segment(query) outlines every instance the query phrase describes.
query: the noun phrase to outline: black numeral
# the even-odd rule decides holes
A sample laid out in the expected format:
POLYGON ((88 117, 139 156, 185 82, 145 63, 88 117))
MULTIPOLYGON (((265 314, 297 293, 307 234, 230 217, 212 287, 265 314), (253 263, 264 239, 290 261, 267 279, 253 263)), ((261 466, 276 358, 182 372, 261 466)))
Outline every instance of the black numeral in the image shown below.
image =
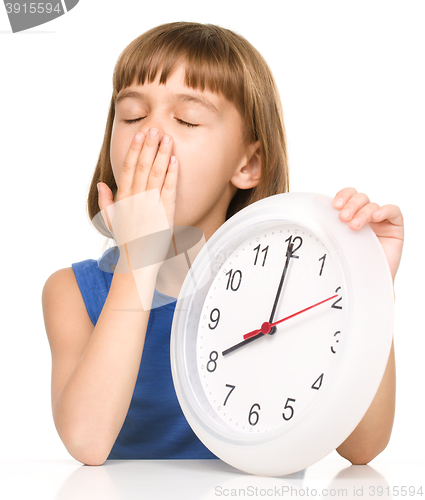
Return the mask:
POLYGON ((313 384, 311 387, 313 389, 319 390, 321 386, 323 381, 324 374, 323 372, 313 384))
POLYGON ((320 269, 319 276, 323 275, 322 274, 323 269, 326 258, 326 254, 325 254, 320 258, 317 260, 322 261, 322 264, 320 269))
MULTIPOLYGON (((253 251, 256 251, 256 254, 254 264, 255 265, 257 264, 257 260, 259 253, 261 245, 260 243, 258 246, 253 249, 253 251)), ((263 267, 265 264, 266 259, 269 246, 267 246, 261 251, 264 252, 265 252, 262 265, 263 267)))
MULTIPOLYGON (((331 308, 340 309, 342 309, 342 306, 338 306, 337 304, 342 300, 342 297, 338 298, 331 306, 331 308)), ((338 287, 335 291, 336 292, 338 292, 341 288, 342 287, 338 287)))
POLYGON ((300 236, 296 236, 292 241, 292 236, 291 236, 284 242, 288 242, 288 249, 293 243, 294 247, 292 251, 291 257, 295 258, 299 258, 299 256, 293 254, 302 246, 303 241, 301 237, 300 236), (295 243, 298 239, 299 243, 297 247, 295 247, 295 243))
POLYGON ((259 404, 253 404, 251 408, 249 413, 249 417, 248 418, 249 424, 253 426, 257 424, 259 419, 259 413, 256 411, 254 411, 254 407, 258 407, 258 410, 262 409, 261 408, 259 404), (254 422, 253 420, 254 417, 254 422))
POLYGON ((233 269, 231 269, 227 274, 226 272, 226 276, 229 275, 229 278, 227 283, 226 290, 229 289, 229 284, 231 289, 233 291, 237 291, 239 287, 242 279, 242 273, 240 270, 236 270, 233 274, 233 269), (236 288, 234 286, 234 282, 235 276, 238 276, 238 282, 236 288))
MULTIPOLYGON (((334 353, 335 355, 336 351, 335 351, 333 346, 330 347, 332 353, 334 353)), ((335 337, 342 332, 338 331, 334 333, 334 337, 335 337)), ((336 339, 335 342, 338 343, 339 341, 340 340, 336 339)))
POLYGON ((290 413, 289 416, 286 416, 285 413, 282 413, 282 417, 286 420, 288 421, 289 420, 293 417, 294 411, 293 407, 288 404, 288 402, 294 402, 297 400, 289 398, 288 398, 285 404, 284 410, 288 409, 290 413))
POLYGON ((215 308, 211 311, 210 316, 210 320, 214 323, 215 323, 212 327, 210 323, 208 325, 210 329, 214 329, 217 327, 220 317, 220 313, 219 309, 215 308), (213 317, 213 313, 216 312, 216 318, 213 317))
POLYGON ((207 364, 207 371, 212 372, 214 372, 217 366, 218 352, 216 351, 212 351, 209 356, 209 360, 207 364))
POLYGON ((224 401, 223 406, 225 406, 228 399, 230 395, 235 388, 235 386, 234 385, 226 384, 225 387, 227 387, 231 388, 224 401))

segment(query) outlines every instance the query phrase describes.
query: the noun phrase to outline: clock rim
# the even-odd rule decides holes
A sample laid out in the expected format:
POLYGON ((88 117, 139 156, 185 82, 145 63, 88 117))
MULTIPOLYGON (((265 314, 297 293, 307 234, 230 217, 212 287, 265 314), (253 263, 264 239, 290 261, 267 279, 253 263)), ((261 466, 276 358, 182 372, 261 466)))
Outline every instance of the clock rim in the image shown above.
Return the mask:
MULTIPOLYGON (((379 296, 386 312, 381 334, 380 338, 373 343, 379 352, 374 369, 368 360, 367 376, 360 377, 362 389, 366 391, 366 397, 353 397, 357 404, 351 413, 346 412, 349 405, 336 404, 336 398, 343 395, 346 390, 356 391, 352 376, 356 363, 362 357, 359 352, 359 341, 364 343, 365 335, 355 344, 353 334, 349 335, 345 351, 345 367, 339 366, 340 378, 335 380, 321 400, 314 404, 315 418, 305 418, 288 433, 281 429, 270 434, 274 440, 270 439, 239 433, 236 440, 229 437, 229 433, 218 427, 214 428, 190 395, 191 386, 185 369, 186 363, 179 358, 177 344, 180 340, 181 325, 186 313, 184 309, 192 295, 187 293, 186 288, 191 286, 187 275, 181 291, 182 299, 177 301, 172 328, 170 350, 172 374, 177 396, 183 412, 195 433, 206 446, 221 459, 238 468, 255 474, 274 475, 288 474, 302 469, 315 462, 335 449, 348 437, 363 417, 373 399, 383 375, 390 350, 392 337, 393 295, 389 293, 388 277, 392 283, 388 268, 383 267, 383 251, 371 227, 363 227, 362 231, 369 246, 369 251, 376 254, 381 279, 372 280, 371 286, 379 296), (293 451, 297 442, 303 442, 305 449, 300 453, 293 453, 289 460, 282 450, 288 447, 293 451), (329 411, 323 406, 329 402, 334 414, 330 423, 323 420, 329 411), (335 422, 348 417, 348 422, 331 429, 335 422), (317 435, 312 434, 311 422, 315 422, 314 428, 318 428, 317 435), (274 455, 278 461, 277 466, 269 462, 274 455), (308 442, 315 444, 308 452, 308 442), (392 335, 382 333, 386 328, 392 335), (344 380, 347 386, 341 385, 344 380)), ((361 327, 363 320, 355 315, 356 311, 368 308, 360 293, 363 287, 356 275, 356 267, 360 264, 345 257, 354 255, 347 242, 357 247, 360 234, 354 234, 338 217, 338 213, 331 205, 331 198, 315 193, 285 193, 266 198, 246 207, 224 223, 209 239, 193 263, 192 268, 204 267, 209 254, 234 228, 245 224, 261 214, 267 213, 270 220, 272 211, 278 210, 282 220, 302 225, 318 236, 327 248, 331 247, 342 251, 339 263, 345 284, 345 297, 355 301, 350 303, 350 330, 361 327), (315 230, 312 225, 320 228, 315 230)))

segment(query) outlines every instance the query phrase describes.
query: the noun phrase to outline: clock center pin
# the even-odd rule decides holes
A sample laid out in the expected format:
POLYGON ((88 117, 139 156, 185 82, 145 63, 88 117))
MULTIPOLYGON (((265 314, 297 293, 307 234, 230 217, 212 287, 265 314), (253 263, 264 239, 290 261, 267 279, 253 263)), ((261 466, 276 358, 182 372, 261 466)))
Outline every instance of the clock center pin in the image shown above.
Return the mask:
POLYGON ((271 326, 269 322, 264 322, 261 327, 261 332, 264 334, 268 334, 270 332, 271 328, 271 326))

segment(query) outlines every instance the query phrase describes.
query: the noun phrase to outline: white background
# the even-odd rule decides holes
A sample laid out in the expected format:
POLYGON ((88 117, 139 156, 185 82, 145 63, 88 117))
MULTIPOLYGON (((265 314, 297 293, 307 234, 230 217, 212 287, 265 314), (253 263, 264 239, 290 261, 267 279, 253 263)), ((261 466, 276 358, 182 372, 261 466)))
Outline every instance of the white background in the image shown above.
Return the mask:
POLYGON ((119 54, 132 40, 151 27, 176 20, 218 24, 245 36, 263 55, 271 67, 280 91, 289 144, 291 191, 312 191, 332 195, 345 186, 353 186, 380 204, 392 203, 400 206, 405 219, 406 239, 402 261, 396 280, 395 340, 397 371, 397 406, 392 438, 387 448, 378 458, 422 458, 424 439, 422 404, 424 393, 424 241, 421 211, 424 175, 425 91, 425 2, 416 1, 235 1, 166 1, 151 3, 133 0, 82 0, 70 13, 49 23, 24 32, 12 34, 5 10, 0 4, 0 123, 1 207, 2 295, 0 385, 2 401, 0 459, 71 459, 55 430, 50 407, 51 357, 42 315, 41 294, 46 278, 56 270, 101 254, 104 240, 92 227, 85 209, 88 189, 101 147, 112 89, 112 73, 119 54))

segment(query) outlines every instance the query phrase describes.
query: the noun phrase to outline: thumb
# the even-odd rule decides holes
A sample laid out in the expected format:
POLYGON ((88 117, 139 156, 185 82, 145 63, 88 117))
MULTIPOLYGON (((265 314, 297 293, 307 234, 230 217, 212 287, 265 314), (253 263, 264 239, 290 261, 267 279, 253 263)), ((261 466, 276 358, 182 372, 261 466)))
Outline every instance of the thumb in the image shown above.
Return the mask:
POLYGON ((98 191, 98 205, 101 210, 103 218, 109 229, 112 233, 111 219, 113 218, 114 208, 109 206, 114 205, 113 196, 111 189, 103 182, 99 182, 97 185, 98 191), (108 206, 110 208, 107 210, 108 206))

